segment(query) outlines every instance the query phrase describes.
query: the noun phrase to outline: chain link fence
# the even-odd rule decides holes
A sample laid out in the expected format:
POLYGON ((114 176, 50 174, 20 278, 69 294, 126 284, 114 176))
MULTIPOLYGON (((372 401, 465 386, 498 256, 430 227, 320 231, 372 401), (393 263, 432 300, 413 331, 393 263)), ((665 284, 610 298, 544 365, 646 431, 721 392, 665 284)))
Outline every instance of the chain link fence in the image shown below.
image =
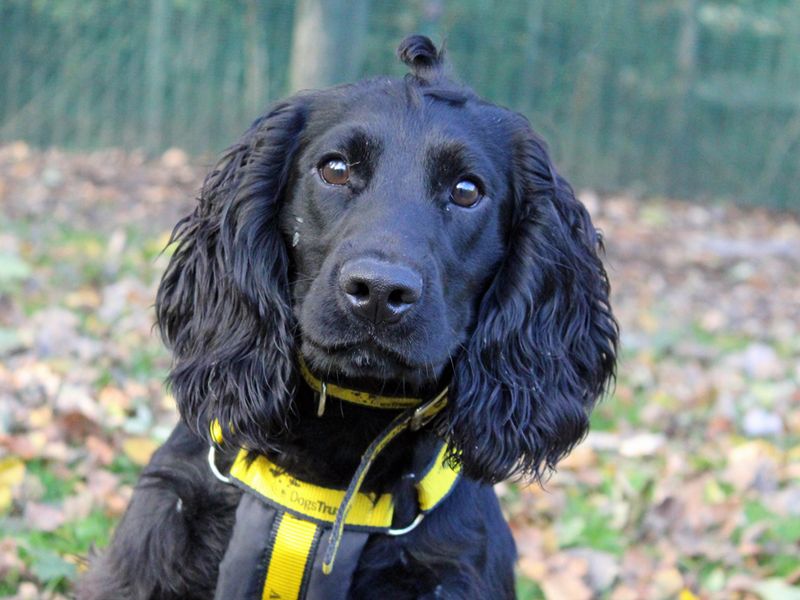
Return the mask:
MULTIPOLYGON (((366 75, 403 73, 392 52, 403 36, 420 30, 445 43, 457 74, 488 99, 526 113, 551 145, 563 172, 578 185, 607 190, 623 188, 708 201, 722 198, 779 208, 800 209, 800 3, 787 0, 599 0, 595 2, 531 0, 416 0, 405 3, 362 0, 330 4, 342 18, 328 19, 326 28, 337 33, 342 52, 327 59, 330 82, 366 75), (358 19, 341 12, 355 10, 358 19)), ((194 154, 216 154, 272 101, 291 92, 291 67, 314 56, 292 56, 294 30, 302 14, 326 0, 140 0, 2 0, 0 8, 0 141, 23 139, 35 145, 82 149, 115 146, 158 152, 174 145, 194 154)))

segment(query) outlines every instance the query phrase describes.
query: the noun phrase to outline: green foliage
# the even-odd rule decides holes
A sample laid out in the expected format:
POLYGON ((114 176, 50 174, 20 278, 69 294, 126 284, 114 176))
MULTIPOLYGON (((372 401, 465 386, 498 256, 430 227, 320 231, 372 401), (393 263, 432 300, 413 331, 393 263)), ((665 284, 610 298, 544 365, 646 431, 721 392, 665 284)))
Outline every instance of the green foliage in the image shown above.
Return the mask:
POLYGON ((776 514, 759 501, 749 501, 744 505, 743 512, 747 525, 754 525, 760 523, 765 526, 765 535, 775 541, 791 544, 795 544, 800 543, 800 517, 796 516, 780 516, 776 514))
POLYGON ((619 530, 614 527, 606 508, 598 507, 590 501, 591 496, 587 496, 578 489, 575 493, 571 493, 564 512, 557 526, 559 544, 561 548, 580 547, 587 547, 615 554, 621 553, 622 548, 619 530))
POLYGON ((66 561, 57 553, 49 549, 37 547, 31 547, 25 554, 30 566, 31 572, 50 589, 73 578, 78 573, 75 565, 66 561))
POLYGON ((545 598, 540 586, 535 582, 523 576, 517 577, 517 587, 516 591, 518 600, 544 600, 545 598))
MULTIPOLYGON (((92 547, 104 547, 107 543, 115 520, 100 511, 94 511, 86 517, 65 524, 52 532, 46 532, 21 529, 7 522, 0 521, 0 534, 5 538, 14 540, 20 549, 20 556, 29 572, 49 590, 68 590, 70 584, 77 576, 77 561, 79 557, 85 557, 92 547)), ((8 580, 8 585, 14 585, 13 577, 8 580)))
POLYGON ((0 294, 4 291, 10 291, 30 275, 31 270, 28 264, 16 255, 11 253, 0 253, 0 294))
POLYGON ((35 478, 41 485, 43 489, 43 494, 40 500, 47 502, 59 500, 69 495, 73 490, 77 477, 73 476, 65 479, 53 472, 52 467, 46 460, 40 459, 36 459, 27 463, 27 469, 29 476, 35 478))
POLYGON ((125 454, 120 454, 115 456, 114 460, 110 466, 109 470, 120 477, 121 482, 129 485, 133 485, 139 477, 140 468, 129 458, 125 454))

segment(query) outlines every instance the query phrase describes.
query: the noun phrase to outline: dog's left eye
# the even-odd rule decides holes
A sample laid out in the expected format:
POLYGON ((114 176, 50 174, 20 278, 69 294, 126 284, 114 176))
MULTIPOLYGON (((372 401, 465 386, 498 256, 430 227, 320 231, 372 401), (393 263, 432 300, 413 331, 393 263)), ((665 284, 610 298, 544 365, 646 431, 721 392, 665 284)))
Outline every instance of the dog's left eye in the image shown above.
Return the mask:
POLYGON ((473 206, 481 199, 482 195, 479 187, 477 183, 470 179, 462 179, 456 183, 451 192, 451 198, 454 203, 463 207, 469 207, 473 206))
POLYGON ((349 180, 350 171, 349 166, 345 161, 339 158, 333 158, 323 163, 319 168, 320 175, 325 182, 334 185, 345 185, 349 180))

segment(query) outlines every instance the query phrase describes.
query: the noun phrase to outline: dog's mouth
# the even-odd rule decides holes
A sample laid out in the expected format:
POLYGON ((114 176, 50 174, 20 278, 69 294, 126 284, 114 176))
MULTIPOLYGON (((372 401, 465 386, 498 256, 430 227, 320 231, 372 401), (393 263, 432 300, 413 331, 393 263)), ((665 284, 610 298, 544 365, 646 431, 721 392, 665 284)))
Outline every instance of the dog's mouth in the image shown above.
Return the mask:
POLYGON ((372 337, 352 342, 322 343, 303 335, 302 351, 311 364, 315 365, 319 371, 334 376, 357 380, 365 380, 379 382, 402 382, 415 387, 426 387, 440 378, 444 365, 434 365, 416 361, 404 353, 385 345, 372 337))

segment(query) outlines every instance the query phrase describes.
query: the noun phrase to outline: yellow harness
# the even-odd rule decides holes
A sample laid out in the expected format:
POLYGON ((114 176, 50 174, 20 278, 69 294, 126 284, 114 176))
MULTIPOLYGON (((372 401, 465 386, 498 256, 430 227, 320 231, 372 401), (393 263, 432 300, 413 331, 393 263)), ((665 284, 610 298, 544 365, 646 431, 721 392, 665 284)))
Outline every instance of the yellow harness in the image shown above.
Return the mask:
MULTIPOLYGON (((335 589, 346 591, 364 544, 370 534, 402 535, 414 529, 426 514, 439 505, 456 485, 460 473, 447 462, 448 448, 443 442, 438 444, 434 457, 420 473, 414 473, 419 511, 416 518, 406 527, 393 530, 394 500, 391 494, 367 494, 359 491, 369 468, 382 450, 403 431, 420 429, 445 407, 447 388, 427 403, 415 398, 380 396, 325 383, 316 378, 301 359, 300 370, 309 386, 318 393, 318 414, 322 414, 328 396, 369 407, 383 409, 404 409, 372 443, 362 456, 360 464, 346 490, 327 488, 299 480, 276 465, 263 455, 255 456, 245 449, 240 449, 227 478, 218 472, 214 460, 214 445, 209 452, 209 464, 218 477, 243 489, 246 493, 240 502, 234 534, 220 568, 217 598, 252 597, 256 591, 264 599, 336 598, 335 589), (326 576, 330 574, 341 545, 344 563, 336 572, 335 582, 326 576), (320 566, 319 572, 314 571, 315 564, 320 566)), ((222 429, 216 420, 211 427, 212 439, 218 444, 222 443, 222 429)))

